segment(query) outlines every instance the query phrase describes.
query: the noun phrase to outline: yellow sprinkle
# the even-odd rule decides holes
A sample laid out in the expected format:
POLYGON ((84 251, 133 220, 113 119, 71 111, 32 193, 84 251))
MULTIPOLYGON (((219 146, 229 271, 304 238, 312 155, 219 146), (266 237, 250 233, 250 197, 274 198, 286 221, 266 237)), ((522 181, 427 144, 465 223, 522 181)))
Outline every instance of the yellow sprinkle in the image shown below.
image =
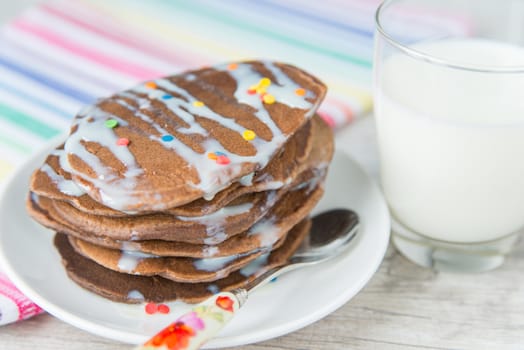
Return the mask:
POLYGON ((263 97, 263 102, 267 104, 273 104, 275 101, 275 97, 273 95, 269 94, 265 94, 263 97))
POLYGON ((216 154, 211 152, 207 154, 207 157, 212 160, 216 160, 218 158, 216 154))
POLYGON ((257 92, 255 93, 262 94, 266 93, 266 87, 260 86, 258 87, 256 87, 255 91, 257 92))
POLYGON ((198 107, 203 107, 204 105, 205 104, 201 101, 194 101, 193 104, 193 106, 198 107))
POLYGON ((255 139, 256 137, 256 133, 252 130, 246 129, 243 133, 242 135, 245 140, 250 141, 255 139))
POLYGON ((302 88, 297 88, 295 91, 296 95, 300 96, 304 96, 306 94, 306 90, 302 88))
POLYGON ((267 87, 271 85, 271 80, 269 78, 266 77, 262 78, 259 82, 259 86, 263 87, 267 87))

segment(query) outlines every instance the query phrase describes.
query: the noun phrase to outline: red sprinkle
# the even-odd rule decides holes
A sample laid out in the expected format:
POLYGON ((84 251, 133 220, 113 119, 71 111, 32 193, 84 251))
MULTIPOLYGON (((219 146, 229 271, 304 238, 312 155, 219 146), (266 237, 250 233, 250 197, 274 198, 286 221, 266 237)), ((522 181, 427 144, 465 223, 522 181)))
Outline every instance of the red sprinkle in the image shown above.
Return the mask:
POLYGON ((119 138, 117 141, 117 145, 122 146, 128 146, 129 144, 129 139, 125 138, 119 138))
POLYGON ((170 309, 168 305, 164 304, 159 304, 158 307, 158 312, 162 314, 168 314, 170 311, 170 309))
POLYGON ((157 304, 153 303, 147 303, 145 306, 145 312, 148 314, 153 314, 157 312, 158 311, 158 307, 157 304))
POLYGON ((253 95, 256 94, 256 89, 248 89, 247 92, 249 95, 253 95))
POLYGON ((217 157, 216 162, 217 163, 222 165, 226 165, 230 163, 230 159, 226 156, 225 155, 221 155, 217 157))

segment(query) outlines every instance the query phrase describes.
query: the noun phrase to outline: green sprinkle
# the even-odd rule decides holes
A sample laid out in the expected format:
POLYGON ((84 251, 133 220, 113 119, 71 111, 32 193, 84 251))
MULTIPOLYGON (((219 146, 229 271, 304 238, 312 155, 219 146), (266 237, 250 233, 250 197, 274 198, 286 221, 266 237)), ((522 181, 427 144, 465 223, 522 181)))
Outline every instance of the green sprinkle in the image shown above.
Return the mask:
POLYGON ((105 121, 105 126, 109 128, 113 128, 117 126, 118 125, 118 121, 113 119, 109 119, 105 121))

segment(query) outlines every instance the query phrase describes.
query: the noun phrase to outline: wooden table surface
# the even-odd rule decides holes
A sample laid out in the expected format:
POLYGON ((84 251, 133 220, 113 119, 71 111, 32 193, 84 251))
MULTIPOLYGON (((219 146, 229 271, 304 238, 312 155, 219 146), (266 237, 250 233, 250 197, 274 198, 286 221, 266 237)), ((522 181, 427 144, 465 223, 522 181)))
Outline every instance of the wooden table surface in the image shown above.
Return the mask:
MULTIPOLYGON (((298 350, 375 349, 495 349, 524 349, 524 246, 522 240, 502 267, 492 272, 477 274, 461 274, 441 273, 418 267, 406 260, 390 246, 382 265, 365 288, 359 294, 338 310, 325 318, 301 330, 266 342, 239 347, 244 350, 290 349, 298 350)), ((109 350, 132 349, 129 345, 121 344, 89 334, 62 322, 45 313, 30 320, 0 328, 0 350, 49 350, 54 349, 83 350, 109 350)), ((337 146, 349 152, 371 176, 377 177, 377 165, 372 118, 368 118, 358 122, 337 135, 337 146)))

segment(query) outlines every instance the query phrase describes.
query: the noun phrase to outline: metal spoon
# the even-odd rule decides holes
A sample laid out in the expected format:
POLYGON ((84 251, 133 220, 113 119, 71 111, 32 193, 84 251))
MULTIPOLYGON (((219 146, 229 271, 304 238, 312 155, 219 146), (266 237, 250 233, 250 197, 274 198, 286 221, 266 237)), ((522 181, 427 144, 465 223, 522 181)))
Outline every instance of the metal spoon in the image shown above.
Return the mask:
POLYGON ((346 250, 350 242, 357 234, 359 223, 358 215, 351 210, 343 209, 334 209, 315 216, 312 220, 312 225, 308 236, 305 241, 285 265, 270 269, 251 281, 244 287, 228 292, 220 292, 192 308, 192 310, 179 318, 135 350, 171 349, 172 348, 190 350, 197 349, 216 334, 231 319, 237 311, 247 300, 249 293, 277 277, 285 273, 302 267, 319 264, 337 256, 346 250))

